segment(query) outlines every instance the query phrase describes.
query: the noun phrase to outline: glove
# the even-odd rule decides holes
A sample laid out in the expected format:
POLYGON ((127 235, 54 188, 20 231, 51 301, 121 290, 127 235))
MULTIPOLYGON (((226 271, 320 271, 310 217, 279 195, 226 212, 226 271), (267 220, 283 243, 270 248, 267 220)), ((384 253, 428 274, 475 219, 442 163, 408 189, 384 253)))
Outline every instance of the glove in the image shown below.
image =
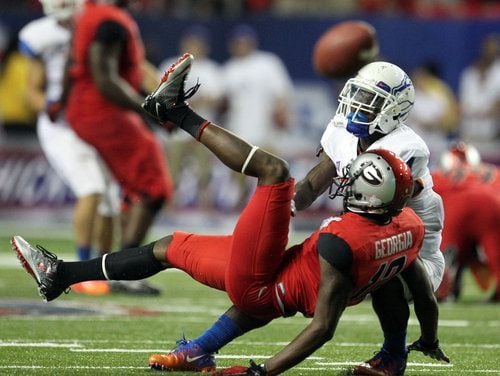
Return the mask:
POLYGON ((424 343, 419 337, 419 339, 407 347, 408 352, 413 351, 417 351, 421 352, 425 355, 430 357, 433 359, 450 363, 450 359, 442 350, 439 346, 439 341, 437 340, 434 344, 430 345, 424 343))
POLYGON ((250 360, 250 367, 240 366, 235 366, 218 371, 212 372, 212 376, 232 375, 237 376, 266 376, 267 374, 263 365, 258 365, 252 360, 250 360))
POLYGON ((295 217, 296 213, 296 207, 295 202, 292 198, 291 203, 291 216, 294 217, 295 217))
POLYGON ((46 108, 46 112, 49 118, 52 122, 56 122, 60 116, 64 106, 63 106, 62 102, 58 101, 48 101, 47 104, 46 108))

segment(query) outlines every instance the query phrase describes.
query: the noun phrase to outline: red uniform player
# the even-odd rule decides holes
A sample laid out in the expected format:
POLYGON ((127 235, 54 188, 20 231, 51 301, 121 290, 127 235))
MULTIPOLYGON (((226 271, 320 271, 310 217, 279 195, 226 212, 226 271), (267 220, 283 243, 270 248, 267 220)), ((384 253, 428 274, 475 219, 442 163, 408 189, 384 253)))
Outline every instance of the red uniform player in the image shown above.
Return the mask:
POLYGON ((161 146, 141 116, 147 116, 141 106, 143 98, 139 93, 141 88, 146 89, 147 77, 151 76, 150 65, 144 60, 144 51, 138 28, 135 22, 127 12, 111 2, 105 3, 88 2, 77 19, 73 37, 72 57, 74 61, 70 71, 71 85, 67 103, 67 118, 77 134, 96 149, 107 165, 121 187, 128 206, 130 206, 128 223, 123 232, 123 247, 137 246, 142 242, 153 219, 167 199, 172 195, 173 187, 161 146))
POLYGON ((496 166, 480 162, 479 156, 470 145, 460 142, 443 155, 441 169, 433 172, 434 188, 442 197, 445 211, 445 223, 441 247, 446 259, 446 270, 443 282, 437 292, 438 299, 443 300, 449 297, 458 298, 461 292, 461 278, 464 268, 469 267, 479 286, 484 290, 488 289, 493 281, 496 281, 496 289, 490 300, 496 302, 500 301, 500 233, 497 228, 500 221, 500 192, 498 188, 498 170, 496 166))
POLYGON ((85 279, 138 279, 150 276, 170 266, 183 270, 201 283, 227 292, 233 305, 208 331, 194 341, 181 341, 177 350, 167 354, 152 355, 149 362, 152 367, 166 370, 215 371, 214 352, 239 335, 269 323, 272 319, 300 312, 313 318, 303 331, 287 346, 260 366, 236 367, 216 372, 222 374, 276 375, 299 363, 332 338, 341 315, 347 305, 359 303, 365 295, 399 274, 403 274, 413 295, 422 327, 422 339, 416 342, 415 349, 422 350, 425 343, 436 344, 430 351, 441 359, 447 359, 439 348, 437 338, 437 305, 430 282, 421 261, 417 258, 424 236, 424 222, 406 204, 413 192, 413 179, 409 167, 394 153, 381 149, 364 152, 352 162, 338 181, 336 195, 342 195, 347 213, 328 220, 304 242, 287 249, 294 184, 285 161, 246 142, 222 128, 205 120, 191 110, 185 101, 184 82, 193 58, 187 53, 167 71, 158 89, 146 99, 145 108, 162 120, 168 120, 194 136, 231 169, 258 178, 256 190, 240 216, 232 234, 224 236, 191 234, 176 232, 149 245, 113 253, 85 262, 64 262, 42 248, 35 249, 19 236, 12 239, 13 248, 25 268, 35 279, 42 295, 47 301, 55 299, 71 284, 85 279))

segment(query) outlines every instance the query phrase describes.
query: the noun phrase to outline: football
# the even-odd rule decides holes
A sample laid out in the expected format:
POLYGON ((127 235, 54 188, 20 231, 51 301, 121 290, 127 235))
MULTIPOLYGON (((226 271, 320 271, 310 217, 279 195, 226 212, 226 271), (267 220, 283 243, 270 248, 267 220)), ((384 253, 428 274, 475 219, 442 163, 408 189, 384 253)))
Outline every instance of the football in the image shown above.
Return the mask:
POLYGON ((315 44, 313 52, 313 65, 316 72, 322 77, 332 79, 343 79, 352 76, 364 65, 370 62, 377 56, 379 51, 377 38, 375 29, 369 24, 363 21, 346 21, 334 25, 325 31, 319 38, 315 44))

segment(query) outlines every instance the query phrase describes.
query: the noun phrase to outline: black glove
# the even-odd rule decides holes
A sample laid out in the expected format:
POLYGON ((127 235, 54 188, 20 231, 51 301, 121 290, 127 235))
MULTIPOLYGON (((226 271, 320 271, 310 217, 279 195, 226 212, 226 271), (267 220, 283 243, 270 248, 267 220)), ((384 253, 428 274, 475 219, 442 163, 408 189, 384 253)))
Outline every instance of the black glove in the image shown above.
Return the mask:
POLYGON ((408 352, 417 351, 421 352, 425 355, 430 357, 436 360, 445 362, 450 363, 450 360, 442 350, 439 345, 439 341, 437 339, 435 343, 428 345, 430 344, 424 343, 419 337, 419 339, 407 347, 408 352))
POLYGON ((242 376, 265 376, 268 374, 265 370, 264 366, 256 364, 253 360, 250 360, 250 367, 240 366, 235 366, 218 371, 212 373, 212 376, 221 376, 225 375, 242 376))

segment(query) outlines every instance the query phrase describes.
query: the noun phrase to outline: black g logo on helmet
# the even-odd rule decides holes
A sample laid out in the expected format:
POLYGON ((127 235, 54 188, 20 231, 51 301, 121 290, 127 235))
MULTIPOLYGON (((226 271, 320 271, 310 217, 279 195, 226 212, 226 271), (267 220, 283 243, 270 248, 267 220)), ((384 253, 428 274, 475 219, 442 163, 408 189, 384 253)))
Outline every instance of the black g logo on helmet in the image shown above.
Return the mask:
POLYGON ((371 164, 363 168, 361 176, 368 183, 374 186, 378 186, 382 184, 383 182, 383 177, 381 172, 375 165, 371 164))

